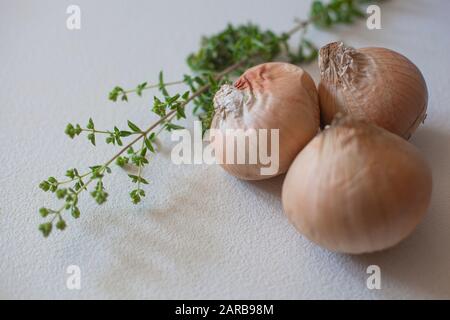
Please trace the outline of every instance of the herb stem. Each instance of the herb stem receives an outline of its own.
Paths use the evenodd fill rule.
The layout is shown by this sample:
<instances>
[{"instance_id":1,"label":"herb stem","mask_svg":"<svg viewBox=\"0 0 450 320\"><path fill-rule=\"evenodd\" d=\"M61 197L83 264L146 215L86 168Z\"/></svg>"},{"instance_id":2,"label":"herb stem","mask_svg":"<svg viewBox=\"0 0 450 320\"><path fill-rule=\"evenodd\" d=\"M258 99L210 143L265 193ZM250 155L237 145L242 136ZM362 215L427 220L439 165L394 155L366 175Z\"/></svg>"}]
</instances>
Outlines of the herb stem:
<instances>
[{"instance_id":1,"label":"herb stem","mask_svg":"<svg viewBox=\"0 0 450 320\"><path fill-rule=\"evenodd\" d=\"M58 185L63 185L74 181L77 180L81 179L93 173L91 172L93 171L90 171L82 175L76 177L70 180L69 180L58 182Z\"/></svg>"},{"instance_id":2,"label":"herb stem","mask_svg":"<svg viewBox=\"0 0 450 320\"><path fill-rule=\"evenodd\" d=\"M182 80L178 80L180 81L176 81L164 83L164 86L172 86L182 84L185 82ZM152 89L155 88L159 88L160 86L160 84L154 84L152 85L148 85L142 88L142 90ZM135 89L124 90L124 94L133 93L137 91L136 87Z\"/></svg>"},{"instance_id":3,"label":"herb stem","mask_svg":"<svg viewBox=\"0 0 450 320\"><path fill-rule=\"evenodd\" d=\"M304 29L310 24L314 21L314 18L310 18L312 19L302 20L296 20L296 22L298 24L284 34L288 36L288 38L292 36L298 32Z\"/></svg>"},{"instance_id":4,"label":"herb stem","mask_svg":"<svg viewBox=\"0 0 450 320\"><path fill-rule=\"evenodd\" d=\"M95 133L108 134L112 134L112 132L111 131L107 131L94 129L81 129L81 131L86 132Z\"/></svg>"},{"instance_id":5,"label":"herb stem","mask_svg":"<svg viewBox=\"0 0 450 320\"><path fill-rule=\"evenodd\" d=\"M140 181L142 170L142 165L139 165L138 167L138 171L137 175L139 179L137 181L137 190L140 190L141 180ZM143 139L142 142L141 150L143 150L145 147L145 139ZM146 134L144 137L146 138Z\"/></svg>"}]
</instances>

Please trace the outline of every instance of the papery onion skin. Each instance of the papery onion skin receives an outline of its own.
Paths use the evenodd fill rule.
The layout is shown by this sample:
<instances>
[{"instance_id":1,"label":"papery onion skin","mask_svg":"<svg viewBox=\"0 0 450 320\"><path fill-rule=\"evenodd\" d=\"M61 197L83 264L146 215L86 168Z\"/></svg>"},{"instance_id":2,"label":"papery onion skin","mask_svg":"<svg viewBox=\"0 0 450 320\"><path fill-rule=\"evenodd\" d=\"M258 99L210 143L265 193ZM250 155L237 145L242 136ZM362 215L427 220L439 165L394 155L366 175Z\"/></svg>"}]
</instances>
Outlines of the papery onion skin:
<instances>
[{"instance_id":1,"label":"papery onion skin","mask_svg":"<svg viewBox=\"0 0 450 320\"><path fill-rule=\"evenodd\" d=\"M350 114L359 119L370 121L391 132L408 139L420 124L425 119L428 101L428 92L424 78L420 71L412 62L402 55L389 49L372 47L357 49L346 47L340 42L333 42L320 49L319 60L321 79L318 87L320 104L322 125L326 125L331 123L336 113Z\"/></svg>"},{"instance_id":2,"label":"papery onion skin","mask_svg":"<svg viewBox=\"0 0 450 320\"><path fill-rule=\"evenodd\" d=\"M266 165L259 162L255 164L220 164L226 171L239 178L247 180L257 180L266 179L286 172L299 151L318 133L320 125L320 115L317 90L314 82L307 72L292 64L276 62L259 65L249 69L231 86L225 86L221 88L214 98L214 103L216 111L211 128L220 130L225 133L225 129L279 129L279 168L276 173L269 175L262 175L260 169ZM225 148L221 149L218 144L214 144L216 157L220 161L225 162Z\"/></svg>"},{"instance_id":3,"label":"papery onion skin","mask_svg":"<svg viewBox=\"0 0 450 320\"><path fill-rule=\"evenodd\" d=\"M297 157L291 166L284 181L282 193L283 208L289 219L300 232L315 243L332 251L354 254L366 253L386 249L396 244L409 235L420 221L429 206L432 187L431 171L427 163L415 147L400 137L372 124L347 117L336 120L334 124L313 139Z\"/></svg>"}]
</instances>

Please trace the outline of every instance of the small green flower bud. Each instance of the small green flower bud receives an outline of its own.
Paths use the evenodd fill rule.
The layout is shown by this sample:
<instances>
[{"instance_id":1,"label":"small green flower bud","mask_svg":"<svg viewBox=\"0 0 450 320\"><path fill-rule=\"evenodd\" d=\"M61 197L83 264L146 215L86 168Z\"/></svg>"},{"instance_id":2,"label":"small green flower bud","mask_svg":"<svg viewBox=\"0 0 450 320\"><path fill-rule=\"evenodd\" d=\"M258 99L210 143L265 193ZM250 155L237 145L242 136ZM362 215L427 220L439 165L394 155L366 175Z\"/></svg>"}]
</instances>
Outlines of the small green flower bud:
<instances>
[{"instance_id":1,"label":"small green flower bud","mask_svg":"<svg viewBox=\"0 0 450 320\"><path fill-rule=\"evenodd\" d=\"M66 227L66 223L65 221L61 219L61 220L58 221L56 225L56 228L60 230L64 230Z\"/></svg>"},{"instance_id":2,"label":"small green flower bud","mask_svg":"<svg viewBox=\"0 0 450 320\"><path fill-rule=\"evenodd\" d=\"M56 191L56 197L59 199L61 199L65 197L67 193L67 189L60 189Z\"/></svg>"},{"instance_id":3,"label":"small green flower bud","mask_svg":"<svg viewBox=\"0 0 450 320\"><path fill-rule=\"evenodd\" d=\"M53 177L49 177L48 180L48 182L52 184L56 184L57 183L57 179Z\"/></svg>"},{"instance_id":4,"label":"small green flower bud","mask_svg":"<svg viewBox=\"0 0 450 320\"><path fill-rule=\"evenodd\" d=\"M70 169L66 171L66 176L72 179L75 177L75 173L73 169Z\"/></svg>"},{"instance_id":5,"label":"small green flower bud","mask_svg":"<svg viewBox=\"0 0 450 320\"><path fill-rule=\"evenodd\" d=\"M72 210L71 214L75 219L79 218L80 214L80 209L79 211L78 207L74 206Z\"/></svg>"},{"instance_id":6,"label":"small green flower bud","mask_svg":"<svg viewBox=\"0 0 450 320\"><path fill-rule=\"evenodd\" d=\"M75 135L75 129L72 124L69 123L66 127L64 132L71 138L73 139Z\"/></svg>"},{"instance_id":7,"label":"small green flower bud","mask_svg":"<svg viewBox=\"0 0 450 320\"><path fill-rule=\"evenodd\" d=\"M44 237L48 237L52 230L52 223L50 222L42 224L39 227L39 229L42 233Z\"/></svg>"},{"instance_id":8,"label":"small green flower bud","mask_svg":"<svg viewBox=\"0 0 450 320\"><path fill-rule=\"evenodd\" d=\"M47 181L43 181L39 184L39 188L46 192L50 189L50 185Z\"/></svg>"},{"instance_id":9,"label":"small green flower bud","mask_svg":"<svg viewBox=\"0 0 450 320\"><path fill-rule=\"evenodd\" d=\"M49 210L46 208L43 207L39 209L39 212L42 217L46 217L49 213Z\"/></svg>"}]
</instances>

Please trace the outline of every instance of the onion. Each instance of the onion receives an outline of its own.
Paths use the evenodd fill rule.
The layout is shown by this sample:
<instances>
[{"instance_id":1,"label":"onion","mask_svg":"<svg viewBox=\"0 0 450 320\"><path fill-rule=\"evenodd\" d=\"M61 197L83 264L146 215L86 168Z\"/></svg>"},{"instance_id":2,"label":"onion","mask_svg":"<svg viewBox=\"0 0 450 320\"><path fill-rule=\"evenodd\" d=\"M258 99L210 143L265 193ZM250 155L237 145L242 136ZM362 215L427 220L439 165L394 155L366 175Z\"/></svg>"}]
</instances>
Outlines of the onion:
<instances>
[{"instance_id":1,"label":"onion","mask_svg":"<svg viewBox=\"0 0 450 320\"><path fill-rule=\"evenodd\" d=\"M301 233L314 242L332 251L356 254L381 250L393 246L410 234L422 218L430 203L432 184L431 172L425 160L414 146L398 136L372 124L348 116L341 118L337 118L334 123L311 141L297 157L289 169L283 185L282 200L284 210L290 220Z\"/></svg>"},{"instance_id":2,"label":"onion","mask_svg":"<svg viewBox=\"0 0 450 320\"><path fill-rule=\"evenodd\" d=\"M319 96L322 121L324 125L330 124L335 114L339 112L353 115L355 118L369 121L394 133L408 139L418 126L425 119L428 99L428 94L425 81L420 71L412 62L402 55L391 50L383 48L368 48L356 49L345 47L342 42L333 42L320 49L319 58L319 63L321 78L319 85Z\"/></svg>"},{"instance_id":3,"label":"onion","mask_svg":"<svg viewBox=\"0 0 450 320\"><path fill-rule=\"evenodd\" d=\"M294 65L286 63L266 63L254 67L248 70L232 85L224 85L216 94L214 99L215 113L212 123L211 128L221 132L221 137L212 139L216 158L225 170L235 176L243 179L254 180L269 178L287 171L290 165L298 153L318 133L320 122L320 116L317 91L312 78L302 69ZM270 132L266 132L269 137L263 136L268 141L268 150L279 158L279 164L275 171L267 173L261 170L268 165L258 157L257 161L251 164L250 160L251 152L255 152L264 142L260 136L255 140L248 139L246 143L244 163L238 163L236 149L230 151L226 141L238 140L228 131L237 129L246 132L263 129L279 129L279 139L274 146L270 136ZM227 152L233 153L234 162L227 161L226 156Z\"/></svg>"}]
</instances>

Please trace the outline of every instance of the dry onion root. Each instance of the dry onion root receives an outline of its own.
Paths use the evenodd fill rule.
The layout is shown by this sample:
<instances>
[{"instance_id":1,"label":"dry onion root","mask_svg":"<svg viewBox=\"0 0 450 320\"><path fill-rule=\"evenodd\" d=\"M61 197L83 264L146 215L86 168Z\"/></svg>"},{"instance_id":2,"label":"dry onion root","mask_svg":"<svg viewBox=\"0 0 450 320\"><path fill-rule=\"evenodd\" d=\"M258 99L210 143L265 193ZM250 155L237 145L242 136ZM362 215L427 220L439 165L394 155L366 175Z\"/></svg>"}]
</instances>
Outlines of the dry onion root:
<instances>
[{"instance_id":1,"label":"dry onion root","mask_svg":"<svg viewBox=\"0 0 450 320\"><path fill-rule=\"evenodd\" d=\"M393 246L410 234L419 222L429 206L432 186L431 172L425 160L414 146L398 136L374 125L347 116L335 120L332 126L315 137L299 154L289 169L282 189L282 201L285 212L290 220L301 233L314 242L333 251L356 254L377 251Z\"/></svg>"},{"instance_id":2,"label":"dry onion root","mask_svg":"<svg viewBox=\"0 0 450 320\"><path fill-rule=\"evenodd\" d=\"M350 114L357 118L372 122L396 134L408 139L421 122L425 119L428 99L428 94L425 81L420 71L412 62L402 55L391 50L383 48L368 48L356 49L345 47L342 42L333 42L320 49L319 60L321 79L319 86L319 96L322 121L324 125L330 124L337 112Z\"/></svg>"},{"instance_id":3,"label":"dry onion root","mask_svg":"<svg viewBox=\"0 0 450 320\"><path fill-rule=\"evenodd\" d=\"M211 128L222 132L221 138L215 137L212 142L217 160L227 172L239 178L249 180L256 180L265 179L286 172L300 150L317 134L320 124L320 116L317 91L314 82L307 72L292 64L275 62L262 64L249 69L232 85L225 85L215 94L214 103L216 112L212 122ZM253 142L247 140L245 159L246 163L238 165L236 153L234 156L234 163L230 163L226 158L227 149L226 140L233 141L234 137L226 131L240 128L246 132L252 129L279 129L279 159L278 170L272 174L262 174L260 169L267 166L258 158L257 163L249 163L249 153L258 148L258 144L262 142L259 138ZM269 154L277 151L270 145L271 139L267 137Z\"/></svg>"}]
</instances>

